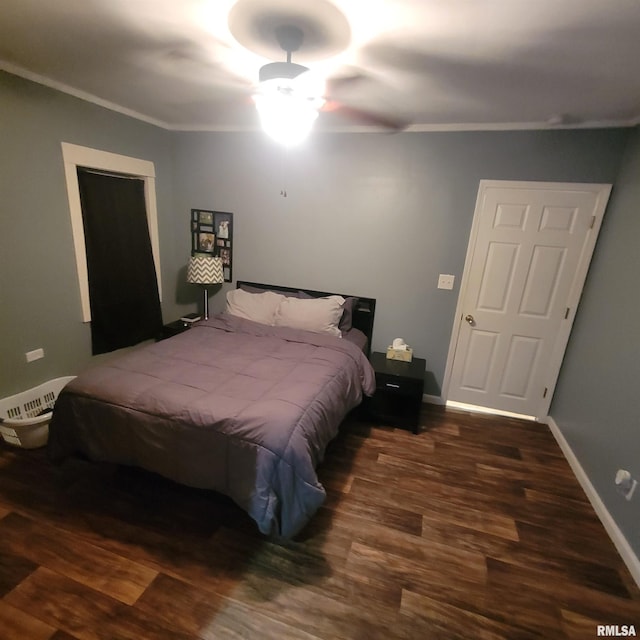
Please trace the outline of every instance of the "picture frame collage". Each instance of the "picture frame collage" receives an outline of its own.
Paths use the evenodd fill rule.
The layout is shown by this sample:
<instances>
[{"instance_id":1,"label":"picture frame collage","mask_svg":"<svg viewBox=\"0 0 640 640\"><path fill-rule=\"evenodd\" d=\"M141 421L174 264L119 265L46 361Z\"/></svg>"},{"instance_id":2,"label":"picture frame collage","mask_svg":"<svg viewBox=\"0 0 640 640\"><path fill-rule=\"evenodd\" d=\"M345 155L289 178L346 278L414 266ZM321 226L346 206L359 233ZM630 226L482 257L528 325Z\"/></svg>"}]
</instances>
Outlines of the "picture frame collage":
<instances>
[{"instance_id":1,"label":"picture frame collage","mask_svg":"<svg viewBox=\"0 0 640 640\"><path fill-rule=\"evenodd\" d=\"M191 215L192 255L201 254L220 257L222 261L224 282L232 282L233 246L233 213L199 209L191 209Z\"/></svg>"}]
</instances>

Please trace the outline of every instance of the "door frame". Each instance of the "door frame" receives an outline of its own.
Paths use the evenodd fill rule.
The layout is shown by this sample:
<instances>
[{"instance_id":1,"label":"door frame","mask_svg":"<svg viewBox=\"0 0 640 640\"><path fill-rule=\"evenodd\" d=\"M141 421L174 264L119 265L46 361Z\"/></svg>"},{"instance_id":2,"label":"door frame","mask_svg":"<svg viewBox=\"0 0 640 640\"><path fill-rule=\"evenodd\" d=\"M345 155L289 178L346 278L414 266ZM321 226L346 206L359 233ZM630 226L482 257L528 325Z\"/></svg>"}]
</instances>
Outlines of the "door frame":
<instances>
[{"instance_id":1,"label":"door frame","mask_svg":"<svg viewBox=\"0 0 640 640\"><path fill-rule=\"evenodd\" d=\"M480 180L473 219L453 324L442 389L442 397L445 405L449 404L448 399L450 382L461 325L463 320L464 302L467 292L470 268L475 252L484 195L487 188L504 188L572 190L591 191L596 195L596 204L594 212L594 221L589 230L579 260L567 300L568 315L562 322L556 338L553 355L548 364L544 382L547 392L545 397L541 397L535 416L517 416L546 422L566 349L593 253L612 187L612 184L590 183L574 183L496 180ZM513 416L517 414L490 409L490 412ZM476 407L480 411L488 409L482 407ZM461 406L455 402L449 406Z\"/></svg>"},{"instance_id":2,"label":"door frame","mask_svg":"<svg viewBox=\"0 0 640 640\"><path fill-rule=\"evenodd\" d=\"M157 208L155 184L155 168L153 162L69 143L61 142L62 153L72 230L81 303L82 322L86 323L91 321L91 313L85 240L79 187L76 168L83 167L108 171L134 176L144 180L145 199L150 238L160 301L162 301L162 291Z\"/></svg>"}]
</instances>

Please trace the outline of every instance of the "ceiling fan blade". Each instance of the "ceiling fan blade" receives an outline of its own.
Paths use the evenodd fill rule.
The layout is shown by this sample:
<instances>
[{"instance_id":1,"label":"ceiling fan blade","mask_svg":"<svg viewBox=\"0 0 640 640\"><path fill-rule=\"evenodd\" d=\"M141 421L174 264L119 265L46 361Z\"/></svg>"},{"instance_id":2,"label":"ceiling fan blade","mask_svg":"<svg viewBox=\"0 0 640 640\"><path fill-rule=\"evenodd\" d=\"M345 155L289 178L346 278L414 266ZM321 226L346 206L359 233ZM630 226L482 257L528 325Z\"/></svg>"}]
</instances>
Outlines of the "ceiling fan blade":
<instances>
[{"instance_id":1,"label":"ceiling fan blade","mask_svg":"<svg viewBox=\"0 0 640 640\"><path fill-rule=\"evenodd\" d=\"M140 55L140 64L151 68L157 73L167 78L178 79L205 87L214 86L240 90L251 85L251 80L234 70L233 59L233 52L229 46L218 41L204 42L183 38L165 42L160 46L149 48Z\"/></svg>"},{"instance_id":2,"label":"ceiling fan blade","mask_svg":"<svg viewBox=\"0 0 640 640\"><path fill-rule=\"evenodd\" d=\"M413 72L429 68L444 57L435 50L428 52L403 43L384 41L374 41L362 48L361 55L364 61L378 68L390 68L400 72Z\"/></svg>"},{"instance_id":3,"label":"ceiling fan blade","mask_svg":"<svg viewBox=\"0 0 640 640\"><path fill-rule=\"evenodd\" d=\"M355 71L351 73L332 76L326 79L327 91L328 94L334 96L344 91L349 91L353 89L357 89L359 85L370 79L368 75L361 71Z\"/></svg>"},{"instance_id":4,"label":"ceiling fan blade","mask_svg":"<svg viewBox=\"0 0 640 640\"><path fill-rule=\"evenodd\" d=\"M394 109L385 109L383 104L389 102L386 98L390 93L383 80L367 71L362 69L347 67L326 80L327 87L326 102L323 111L334 112L354 123L383 129L392 132L397 132L405 129L411 124L405 117L390 115Z\"/></svg>"},{"instance_id":5,"label":"ceiling fan blade","mask_svg":"<svg viewBox=\"0 0 640 640\"><path fill-rule=\"evenodd\" d=\"M349 120L361 125L377 127L392 132L400 132L406 129L411 123L403 119L385 115L361 108L350 106L340 102L328 98L324 106L321 111L332 112L342 115Z\"/></svg>"}]
</instances>

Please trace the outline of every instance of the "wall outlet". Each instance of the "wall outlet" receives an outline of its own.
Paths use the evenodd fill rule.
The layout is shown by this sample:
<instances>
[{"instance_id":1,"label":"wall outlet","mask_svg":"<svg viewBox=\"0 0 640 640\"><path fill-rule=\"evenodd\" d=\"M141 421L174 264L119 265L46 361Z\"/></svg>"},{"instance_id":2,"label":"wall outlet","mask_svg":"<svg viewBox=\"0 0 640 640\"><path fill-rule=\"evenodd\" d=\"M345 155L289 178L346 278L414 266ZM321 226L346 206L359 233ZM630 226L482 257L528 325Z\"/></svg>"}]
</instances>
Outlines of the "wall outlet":
<instances>
[{"instance_id":1,"label":"wall outlet","mask_svg":"<svg viewBox=\"0 0 640 640\"><path fill-rule=\"evenodd\" d=\"M41 347L37 349L33 350L25 353L27 363L28 362L32 362L39 359L44 358L44 351Z\"/></svg>"},{"instance_id":2,"label":"wall outlet","mask_svg":"<svg viewBox=\"0 0 640 640\"><path fill-rule=\"evenodd\" d=\"M452 290L454 286L455 276L448 274L440 274L438 281L438 288L443 289Z\"/></svg>"},{"instance_id":3,"label":"wall outlet","mask_svg":"<svg viewBox=\"0 0 640 640\"><path fill-rule=\"evenodd\" d=\"M633 479L628 471L623 469L619 469L616 474L615 479L616 488L619 493L624 496L627 501L631 500L638 484L637 480Z\"/></svg>"}]
</instances>

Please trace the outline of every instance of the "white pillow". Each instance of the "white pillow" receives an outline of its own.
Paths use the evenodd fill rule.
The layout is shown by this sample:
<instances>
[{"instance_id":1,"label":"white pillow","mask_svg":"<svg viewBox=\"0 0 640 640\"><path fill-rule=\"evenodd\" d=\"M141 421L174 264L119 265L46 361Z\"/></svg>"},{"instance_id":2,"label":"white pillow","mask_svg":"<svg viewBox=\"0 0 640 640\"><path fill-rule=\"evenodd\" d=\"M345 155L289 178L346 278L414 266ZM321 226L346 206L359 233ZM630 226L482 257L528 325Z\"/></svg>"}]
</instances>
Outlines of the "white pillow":
<instances>
[{"instance_id":1,"label":"white pillow","mask_svg":"<svg viewBox=\"0 0 640 640\"><path fill-rule=\"evenodd\" d=\"M284 326L319 333L326 333L338 337L342 337L338 325L343 312L344 297L339 296L331 296L324 298L302 299L287 297L281 300L276 312L274 324L278 326Z\"/></svg>"},{"instance_id":2,"label":"white pillow","mask_svg":"<svg viewBox=\"0 0 640 640\"><path fill-rule=\"evenodd\" d=\"M263 293L250 293L238 288L227 292L227 303L226 312L235 316L268 325L273 325L276 311L280 303L286 297L271 291L266 291Z\"/></svg>"}]
</instances>

